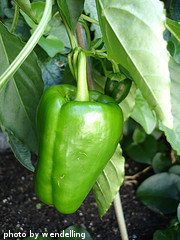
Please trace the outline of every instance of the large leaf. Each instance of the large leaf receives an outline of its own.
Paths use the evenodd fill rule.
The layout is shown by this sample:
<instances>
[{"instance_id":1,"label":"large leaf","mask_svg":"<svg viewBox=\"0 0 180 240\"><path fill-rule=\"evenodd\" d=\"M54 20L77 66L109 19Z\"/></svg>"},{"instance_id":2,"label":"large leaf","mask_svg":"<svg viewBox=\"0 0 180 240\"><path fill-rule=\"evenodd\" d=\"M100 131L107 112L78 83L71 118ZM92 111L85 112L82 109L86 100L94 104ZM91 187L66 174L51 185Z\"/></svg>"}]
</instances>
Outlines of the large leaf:
<instances>
[{"instance_id":1,"label":"large leaf","mask_svg":"<svg viewBox=\"0 0 180 240\"><path fill-rule=\"evenodd\" d=\"M38 67L36 55L32 52L13 77L0 93L0 121L5 128L9 130L12 134L24 144L28 146L33 152L37 152L37 147L36 124L35 119L37 106L41 95L43 90L43 83L41 77L41 72L39 67ZM24 45L19 38L9 33L5 27L0 23L0 51L1 55L0 62L0 73L1 75L8 66L15 58L23 47Z\"/></svg>"},{"instance_id":2,"label":"large leaf","mask_svg":"<svg viewBox=\"0 0 180 240\"><path fill-rule=\"evenodd\" d=\"M69 26L70 29L75 30L77 22L83 10L84 4L84 0L70 0L66 1L62 0L57 0L58 5L61 13L64 17L66 21Z\"/></svg>"},{"instance_id":3,"label":"large leaf","mask_svg":"<svg viewBox=\"0 0 180 240\"><path fill-rule=\"evenodd\" d=\"M156 126L156 118L153 113L149 107L147 103L140 92L138 92L136 96L135 102L135 106L132 113L131 112L131 117L143 127L147 134L153 133L152 132Z\"/></svg>"},{"instance_id":4,"label":"large leaf","mask_svg":"<svg viewBox=\"0 0 180 240\"><path fill-rule=\"evenodd\" d=\"M180 84L180 64L177 64L172 58L169 65L170 68L172 85L171 83L171 95L172 107L172 111L174 122L173 126L174 125L172 130L162 125L161 124L161 129L165 131L165 134L173 149L177 151L178 155L180 155L180 111L179 102Z\"/></svg>"},{"instance_id":5,"label":"large leaf","mask_svg":"<svg viewBox=\"0 0 180 240\"><path fill-rule=\"evenodd\" d=\"M141 0L137 1L129 0L96 0L100 24L107 50L109 58L114 60L128 70L130 74L141 91L143 96L151 107L156 112L159 119L163 121L164 125L171 128L172 126L172 120L170 96L170 80L168 66L168 53L166 49L166 43L163 38L165 16L164 12L163 5L160 1L154 0L147 1Z\"/></svg>"},{"instance_id":6,"label":"large leaf","mask_svg":"<svg viewBox=\"0 0 180 240\"><path fill-rule=\"evenodd\" d=\"M162 213L169 213L176 212L178 204L179 204L180 196L180 177L177 175L170 173L160 173L152 176L147 179L138 187L137 192L137 197L146 205L153 210Z\"/></svg>"},{"instance_id":7,"label":"large leaf","mask_svg":"<svg viewBox=\"0 0 180 240\"><path fill-rule=\"evenodd\" d=\"M106 212L109 208L121 185L124 179L124 157L122 156L122 152L120 147L118 146L114 154L99 177L98 178L93 188L93 192L94 192L98 208L99 214L102 217Z\"/></svg>"}]
</instances>

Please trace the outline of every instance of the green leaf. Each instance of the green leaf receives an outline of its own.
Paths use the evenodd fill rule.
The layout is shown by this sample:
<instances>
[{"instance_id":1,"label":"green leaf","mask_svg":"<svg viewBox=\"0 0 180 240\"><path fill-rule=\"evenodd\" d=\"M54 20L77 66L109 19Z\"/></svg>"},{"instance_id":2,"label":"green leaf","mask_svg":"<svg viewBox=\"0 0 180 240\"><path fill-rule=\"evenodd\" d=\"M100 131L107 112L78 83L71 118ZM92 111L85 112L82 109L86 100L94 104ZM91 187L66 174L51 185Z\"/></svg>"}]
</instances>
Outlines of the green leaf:
<instances>
[{"instance_id":1,"label":"green leaf","mask_svg":"<svg viewBox=\"0 0 180 240\"><path fill-rule=\"evenodd\" d=\"M160 125L161 131L162 129L165 133L166 137L168 141L171 145L174 150L176 150L178 155L180 155L180 112L179 101L180 83L179 79L180 73L180 65L176 63L173 59L171 59L169 65L170 70L171 74L171 82L172 80L171 87L171 95L172 107L172 111L174 123L173 129L170 129L162 125Z\"/></svg>"},{"instance_id":2,"label":"green leaf","mask_svg":"<svg viewBox=\"0 0 180 240\"><path fill-rule=\"evenodd\" d=\"M178 229L179 230L168 228L170 229L160 230L155 231L154 235L153 236L153 240L176 240L180 239L180 230Z\"/></svg>"},{"instance_id":3,"label":"green leaf","mask_svg":"<svg viewBox=\"0 0 180 240\"><path fill-rule=\"evenodd\" d=\"M59 40L56 36L50 35L46 36L48 37L42 37L44 36L41 37L38 43L47 53L52 59L57 53L62 52L62 51L64 48L64 44L60 41Z\"/></svg>"},{"instance_id":4,"label":"green leaf","mask_svg":"<svg viewBox=\"0 0 180 240\"><path fill-rule=\"evenodd\" d=\"M163 121L164 125L171 128L173 123L172 120L170 96L170 80L168 66L169 57L166 48L166 43L163 36L165 17L163 5L160 1L153 0L149 1L139 0L140 1L126 0L97 0L98 13L100 25L108 54L108 58L112 59L123 66L127 70L128 70L141 92L143 96L151 107L156 113L158 118Z\"/></svg>"},{"instance_id":5,"label":"green leaf","mask_svg":"<svg viewBox=\"0 0 180 240\"><path fill-rule=\"evenodd\" d=\"M169 173L172 173L177 175L180 176L180 165L174 165L169 169Z\"/></svg>"},{"instance_id":6,"label":"green leaf","mask_svg":"<svg viewBox=\"0 0 180 240\"><path fill-rule=\"evenodd\" d=\"M56 239L63 240L69 239L74 240L78 240L83 239L88 240L92 240L91 236L90 235L84 228L75 226L71 226L67 228L60 234L62 234L60 238L58 238Z\"/></svg>"},{"instance_id":7,"label":"green leaf","mask_svg":"<svg viewBox=\"0 0 180 240\"><path fill-rule=\"evenodd\" d=\"M179 223L180 221L180 202L177 209L177 216Z\"/></svg>"},{"instance_id":8,"label":"green leaf","mask_svg":"<svg viewBox=\"0 0 180 240\"><path fill-rule=\"evenodd\" d=\"M37 59L36 55L32 52L13 77L0 93L0 121L4 127L10 131L19 141L28 146L31 151L37 153L37 139L35 125L36 127L36 111L38 103L43 91L43 83L41 77L41 72L39 67L37 63ZM24 45L19 38L9 33L5 27L0 23L0 50L1 54L0 63L0 75L6 70L8 66L15 58L24 46Z\"/></svg>"},{"instance_id":9,"label":"green leaf","mask_svg":"<svg viewBox=\"0 0 180 240\"><path fill-rule=\"evenodd\" d=\"M77 22L83 10L84 6L84 0L70 0L66 1L62 0L57 0L58 5L61 13L64 17L70 29L74 31L76 27Z\"/></svg>"},{"instance_id":10,"label":"green leaf","mask_svg":"<svg viewBox=\"0 0 180 240\"><path fill-rule=\"evenodd\" d=\"M87 15L90 15L90 17L96 20L98 20L98 17L96 5L96 1L94 0L85 0L84 6L84 10ZM92 24L91 29L93 31L95 31L95 39L100 38L102 38L102 34L101 31L100 26L96 25L97 24Z\"/></svg>"},{"instance_id":11,"label":"green leaf","mask_svg":"<svg viewBox=\"0 0 180 240\"><path fill-rule=\"evenodd\" d=\"M59 14L55 14L52 18L49 23L50 30L49 31L49 35L54 36L56 36L59 40L60 41L62 42L67 49L66 52L71 48L69 38L65 27L64 24L63 24Z\"/></svg>"},{"instance_id":12,"label":"green leaf","mask_svg":"<svg viewBox=\"0 0 180 240\"><path fill-rule=\"evenodd\" d=\"M136 128L133 133L133 137L131 138L133 138L133 142L136 144L138 144L144 142L146 138L146 136L145 132L141 130L138 128Z\"/></svg>"},{"instance_id":13,"label":"green leaf","mask_svg":"<svg viewBox=\"0 0 180 240\"><path fill-rule=\"evenodd\" d=\"M175 37L171 36L171 40L167 43L170 44L171 44L173 49L173 51L171 51L171 54L173 58L176 62L176 63L180 64L180 41L178 41ZM170 63L171 65L171 62Z\"/></svg>"},{"instance_id":14,"label":"green leaf","mask_svg":"<svg viewBox=\"0 0 180 240\"><path fill-rule=\"evenodd\" d=\"M1 127L2 129L5 134L6 138L9 143L12 150L16 158L24 167L33 172L34 172L34 167L31 160L31 154L28 148L23 144L9 131L2 126Z\"/></svg>"},{"instance_id":15,"label":"green leaf","mask_svg":"<svg viewBox=\"0 0 180 240\"><path fill-rule=\"evenodd\" d=\"M35 29L37 27L37 23L39 23L42 17L44 11L45 5L45 3L43 2L33 2L31 5L31 10L36 20L35 22L25 13L27 12L22 12L21 10L21 13L23 16L28 25L33 29ZM45 32L48 32L49 30L49 23L48 25Z\"/></svg>"},{"instance_id":16,"label":"green leaf","mask_svg":"<svg viewBox=\"0 0 180 240\"><path fill-rule=\"evenodd\" d=\"M151 209L157 212L164 213L164 214L176 212L180 197L180 177L174 174L166 173L160 173L152 176L147 179L138 187L137 192L137 197L147 206Z\"/></svg>"},{"instance_id":17,"label":"green leaf","mask_svg":"<svg viewBox=\"0 0 180 240\"><path fill-rule=\"evenodd\" d=\"M180 40L180 22L177 22L168 18L166 20L166 26L169 31L176 37L179 42Z\"/></svg>"},{"instance_id":18,"label":"green leaf","mask_svg":"<svg viewBox=\"0 0 180 240\"><path fill-rule=\"evenodd\" d=\"M157 149L157 143L156 139L152 136L151 135L147 135L145 141L141 143L135 144L137 143L133 143L127 147L126 151L130 158L137 162L149 164L153 163L152 162L152 160L156 153Z\"/></svg>"},{"instance_id":19,"label":"green leaf","mask_svg":"<svg viewBox=\"0 0 180 240\"><path fill-rule=\"evenodd\" d=\"M152 132L156 126L157 121L155 116L149 107L149 106L143 97L141 93L137 91L137 93L135 101L135 106L132 113L131 112L131 117L142 126L147 134L153 133Z\"/></svg>"},{"instance_id":20,"label":"green leaf","mask_svg":"<svg viewBox=\"0 0 180 240\"><path fill-rule=\"evenodd\" d=\"M36 21L36 17L35 17L31 8L31 4L29 0L15 0L15 1L21 9L23 12L24 12L31 18L35 21Z\"/></svg>"},{"instance_id":21,"label":"green leaf","mask_svg":"<svg viewBox=\"0 0 180 240\"><path fill-rule=\"evenodd\" d=\"M165 156L165 154L161 153L157 153L153 159L152 162L152 166L156 174L157 173L163 172L167 171L172 164L170 159Z\"/></svg>"},{"instance_id":22,"label":"green leaf","mask_svg":"<svg viewBox=\"0 0 180 240\"><path fill-rule=\"evenodd\" d=\"M96 200L100 217L104 217L103 216L107 211L111 205L111 204L119 189L124 179L124 158L122 155L122 151L120 147L118 146L114 154L111 159L108 163L103 171L98 178L93 188L93 190Z\"/></svg>"},{"instance_id":23,"label":"green leaf","mask_svg":"<svg viewBox=\"0 0 180 240\"><path fill-rule=\"evenodd\" d=\"M69 42L66 31L65 30L61 21L59 14L55 14L49 22L45 32L43 36L40 39L38 43L47 53L51 58L55 56L56 54L64 51L64 46L69 46ZM31 4L32 10L33 13L38 23L40 21L44 10L45 4L44 2L35 2ZM28 25L32 28L31 33L33 33L37 26L37 24L32 21L32 19L24 13L22 13L23 16ZM64 39L64 43L63 41L62 39Z\"/></svg>"},{"instance_id":24,"label":"green leaf","mask_svg":"<svg viewBox=\"0 0 180 240\"><path fill-rule=\"evenodd\" d=\"M124 121L126 121L129 117L131 115L131 111L132 112L135 105L136 88L135 84L132 84L130 91L127 96L119 105L121 108L123 112Z\"/></svg>"}]
</instances>

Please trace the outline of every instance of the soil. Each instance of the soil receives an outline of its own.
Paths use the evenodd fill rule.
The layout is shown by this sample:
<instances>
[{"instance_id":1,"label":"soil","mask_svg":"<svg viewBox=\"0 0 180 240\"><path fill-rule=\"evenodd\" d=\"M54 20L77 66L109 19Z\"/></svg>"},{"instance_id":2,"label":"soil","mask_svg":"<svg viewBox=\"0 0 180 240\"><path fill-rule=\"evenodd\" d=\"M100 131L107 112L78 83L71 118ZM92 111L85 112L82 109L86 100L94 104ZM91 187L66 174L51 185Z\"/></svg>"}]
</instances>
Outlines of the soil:
<instances>
[{"instance_id":1,"label":"soil","mask_svg":"<svg viewBox=\"0 0 180 240\"><path fill-rule=\"evenodd\" d=\"M36 197L33 190L33 174L24 168L15 158L11 153L10 153L0 157L0 215L0 240L3 239L3 234L8 232L15 233L19 232L28 234L30 230L37 233L48 232L59 232L63 229L71 225L76 225L85 227L89 232L94 240L115 240L120 239L120 237L113 206L111 208L102 220L99 219L94 196L90 193L81 207L75 214L69 215L63 215L57 212L53 207L42 204L39 201ZM132 185L130 186L123 186L121 189L121 195L123 207L129 235L129 240L151 240L155 230L166 227L169 221L170 217L160 215L151 211L135 198L135 192L136 186ZM138 166L133 162L129 162L127 166L130 176L141 169L142 165ZM19 239L11 237L5 239Z\"/></svg>"}]
</instances>

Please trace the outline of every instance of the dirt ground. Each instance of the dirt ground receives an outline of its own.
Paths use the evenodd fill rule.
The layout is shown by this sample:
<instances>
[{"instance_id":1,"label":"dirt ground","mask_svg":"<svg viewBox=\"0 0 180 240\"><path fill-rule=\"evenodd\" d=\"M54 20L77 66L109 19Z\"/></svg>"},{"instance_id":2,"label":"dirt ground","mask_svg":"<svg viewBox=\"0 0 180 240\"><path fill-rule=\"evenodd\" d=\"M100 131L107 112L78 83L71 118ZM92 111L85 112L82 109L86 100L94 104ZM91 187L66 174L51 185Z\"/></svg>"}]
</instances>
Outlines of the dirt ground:
<instances>
[{"instance_id":1,"label":"dirt ground","mask_svg":"<svg viewBox=\"0 0 180 240\"><path fill-rule=\"evenodd\" d=\"M0 156L0 235L0 239L3 239L3 233L10 231L13 233L19 232L28 234L30 230L33 232L43 233L41 232L59 232L68 226L73 225L83 226L89 231L93 239L94 240L115 240L120 239L120 237L113 206L102 220L99 219L95 202L93 195L89 194L82 206L74 215L63 215L57 212L54 208L40 203L33 191L33 174L24 168L14 157L11 153L1 156ZM151 240L155 229L165 228L170 218L153 212L147 208L135 198L135 186L123 186L121 189L121 197L130 240ZM132 174L138 170L138 167L134 167L131 161L128 166L129 174ZM10 239L18 239L16 238L7 238Z\"/></svg>"}]
</instances>

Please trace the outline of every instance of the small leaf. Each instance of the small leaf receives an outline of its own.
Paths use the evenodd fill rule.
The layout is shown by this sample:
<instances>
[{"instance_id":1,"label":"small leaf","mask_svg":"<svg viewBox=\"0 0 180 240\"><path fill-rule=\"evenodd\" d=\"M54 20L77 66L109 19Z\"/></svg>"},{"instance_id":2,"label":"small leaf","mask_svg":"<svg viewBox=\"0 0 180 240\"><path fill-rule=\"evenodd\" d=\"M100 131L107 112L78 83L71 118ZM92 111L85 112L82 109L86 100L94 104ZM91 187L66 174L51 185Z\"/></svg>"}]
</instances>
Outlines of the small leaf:
<instances>
[{"instance_id":1,"label":"small leaf","mask_svg":"<svg viewBox=\"0 0 180 240\"><path fill-rule=\"evenodd\" d=\"M63 23L62 24L62 19L61 19L59 14L55 14L52 18L49 23L50 28L49 31L49 35L51 35L57 37L59 40L60 41L64 44L65 48L67 48L66 51L67 53L71 47L68 35L65 27Z\"/></svg>"},{"instance_id":2,"label":"small leaf","mask_svg":"<svg viewBox=\"0 0 180 240\"><path fill-rule=\"evenodd\" d=\"M57 0L57 1L61 14L63 14L64 18L65 18L68 25L70 29L75 30L77 22L83 10L84 4L84 0L75 0L77 1L71 0L66 1L62 0Z\"/></svg>"},{"instance_id":3,"label":"small leaf","mask_svg":"<svg viewBox=\"0 0 180 240\"><path fill-rule=\"evenodd\" d=\"M168 67L169 57L166 47L166 43L163 36L165 16L162 2L154 0L148 1L141 0L137 1L127 0L126 1L122 0L96 0L99 18L99 22L105 43L109 59L113 59L117 63L122 65L130 74L146 100L152 109L156 112L158 119L162 121L166 127L172 128L173 122L171 111L170 92L170 79Z\"/></svg>"},{"instance_id":4,"label":"small leaf","mask_svg":"<svg viewBox=\"0 0 180 240\"><path fill-rule=\"evenodd\" d=\"M165 154L161 153L157 153L153 159L152 162L152 166L156 174L157 173L163 172L167 171L172 164L170 159L165 156Z\"/></svg>"},{"instance_id":5,"label":"small leaf","mask_svg":"<svg viewBox=\"0 0 180 240\"><path fill-rule=\"evenodd\" d=\"M171 51L171 54L173 58L176 62L178 64L180 64L180 41L178 41L175 37L171 36L171 40L168 42L173 45L173 51ZM171 68L171 61L169 65L170 65Z\"/></svg>"},{"instance_id":6,"label":"small leaf","mask_svg":"<svg viewBox=\"0 0 180 240\"><path fill-rule=\"evenodd\" d=\"M19 141L28 146L29 149L37 154L37 148L36 123L36 109L43 91L43 83L41 77L41 72L37 62L37 58L34 52L32 52L18 70L14 76L2 90L0 93L0 120L3 126L11 132ZM0 75L6 70L9 65L15 58L24 46L24 43L17 37L9 33L5 27L0 23L0 50L1 54L0 63Z\"/></svg>"},{"instance_id":7,"label":"small leaf","mask_svg":"<svg viewBox=\"0 0 180 240\"><path fill-rule=\"evenodd\" d=\"M135 101L135 107L133 108L133 112L131 113L131 117L142 126L147 134L153 133L152 132L156 126L157 121L155 116L149 107L149 106L143 97L141 93L137 91L137 93Z\"/></svg>"},{"instance_id":8,"label":"small leaf","mask_svg":"<svg viewBox=\"0 0 180 240\"><path fill-rule=\"evenodd\" d=\"M180 176L180 165L174 165L169 169L169 173L172 173L177 175Z\"/></svg>"},{"instance_id":9,"label":"small leaf","mask_svg":"<svg viewBox=\"0 0 180 240\"><path fill-rule=\"evenodd\" d=\"M126 121L128 119L132 112L135 105L136 88L135 84L132 84L130 91L127 96L119 105L121 108L123 112L124 121Z\"/></svg>"},{"instance_id":10,"label":"small leaf","mask_svg":"<svg viewBox=\"0 0 180 240\"><path fill-rule=\"evenodd\" d=\"M40 39L38 43L47 53L51 58L55 56L58 53L60 53L64 51L64 47L69 45L69 41L67 38L67 33L65 30L60 18L59 14L55 14L51 19L48 24L45 31L43 36ZM32 11L38 22L40 21L44 10L45 4L44 2L35 2L31 4L32 7ZM32 28L30 33L33 33L37 26L31 18L24 13L22 13L23 16L28 25Z\"/></svg>"},{"instance_id":11,"label":"small leaf","mask_svg":"<svg viewBox=\"0 0 180 240\"><path fill-rule=\"evenodd\" d=\"M63 240L69 240L67 239L76 240L83 239L88 240L92 240L92 239L89 233L84 228L75 226L71 226L67 228L60 233L61 234L60 238L58 238L56 239Z\"/></svg>"},{"instance_id":12,"label":"small leaf","mask_svg":"<svg viewBox=\"0 0 180 240\"><path fill-rule=\"evenodd\" d=\"M177 230L172 228L172 230L170 227L169 229L161 230L159 230L155 231L154 235L153 236L153 240L176 240L180 239L180 231L178 228Z\"/></svg>"},{"instance_id":13,"label":"small leaf","mask_svg":"<svg viewBox=\"0 0 180 240\"><path fill-rule=\"evenodd\" d=\"M35 21L36 21L36 17L35 17L31 8L31 4L29 0L15 0L15 1L21 9L23 12L24 12L31 18Z\"/></svg>"},{"instance_id":14,"label":"small leaf","mask_svg":"<svg viewBox=\"0 0 180 240\"><path fill-rule=\"evenodd\" d=\"M130 158L138 162L142 163L151 164L152 162L152 160L156 153L157 149L157 143L156 139L152 136L151 135L147 135L145 141L137 144L133 143L127 147L126 151Z\"/></svg>"},{"instance_id":15,"label":"small leaf","mask_svg":"<svg viewBox=\"0 0 180 240\"><path fill-rule=\"evenodd\" d=\"M6 136L7 140L8 141L13 152L16 158L24 167L33 172L34 172L34 167L31 160L31 154L28 148L17 139L11 132L6 129L2 127L3 130Z\"/></svg>"},{"instance_id":16,"label":"small leaf","mask_svg":"<svg viewBox=\"0 0 180 240\"><path fill-rule=\"evenodd\" d=\"M137 197L147 206L151 209L157 212L164 213L164 214L176 212L180 197L180 177L174 174L166 173L160 173L152 176L148 178L138 187L137 192Z\"/></svg>"},{"instance_id":17,"label":"small leaf","mask_svg":"<svg viewBox=\"0 0 180 240\"><path fill-rule=\"evenodd\" d=\"M111 205L111 204L119 189L124 179L124 157L122 156L122 152L120 147L118 146L114 154L111 159L108 163L103 171L98 178L93 188L93 190L96 200L100 217L103 217Z\"/></svg>"},{"instance_id":18,"label":"small leaf","mask_svg":"<svg viewBox=\"0 0 180 240\"><path fill-rule=\"evenodd\" d=\"M141 143L145 141L146 136L145 132L141 130L138 128L137 127L134 131L133 135L132 139L133 137L133 141L136 145L137 144Z\"/></svg>"},{"instance_id":19,"label":"small leaf","mask_svg":"<svg viewBox=\"0 0 180 240\"><path fill-rule=\"evenodd\" d=\"M168 18L166 20L166 26L169 31L176 37L179 42L180 40L180 22L177 22L172 20Z\"/></svg>"},{"instance_id":20,"label":"small leaf","mask_svg":"<svg viewBox=\"0 0 180 240\"><path fill-rule=\"evenodd\" d=\"M22 12L21 10L21 13L23 16L28 25L33 29L35 29L37 27L37 23L39 23L42 17L44 11L45 5L45 3L43 2L34 2L32 3L31 4L31 11L33 14L36 20L35 22L31 19L26 12ZM46 29L46 32L48 32L49 28L49 23Z\"/></svg>"},{"instance_id":21,"label":"small leaf","mask_svg":"<svg viewBox=\"0 0 180 240\"><path fill-rule=\"evenodd\" d=\"M48 55L52 58L58 53L62 52L64 48L64 44L60 41L59 40L56 36L48 35L46 38L42 36L39 41L38 44L46 51Z\"/></svg>"}]
</instances>

